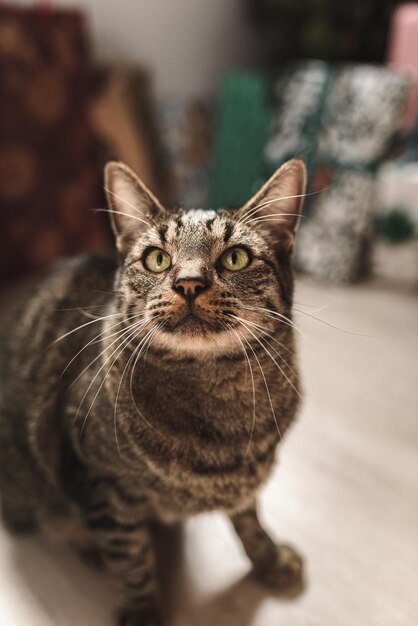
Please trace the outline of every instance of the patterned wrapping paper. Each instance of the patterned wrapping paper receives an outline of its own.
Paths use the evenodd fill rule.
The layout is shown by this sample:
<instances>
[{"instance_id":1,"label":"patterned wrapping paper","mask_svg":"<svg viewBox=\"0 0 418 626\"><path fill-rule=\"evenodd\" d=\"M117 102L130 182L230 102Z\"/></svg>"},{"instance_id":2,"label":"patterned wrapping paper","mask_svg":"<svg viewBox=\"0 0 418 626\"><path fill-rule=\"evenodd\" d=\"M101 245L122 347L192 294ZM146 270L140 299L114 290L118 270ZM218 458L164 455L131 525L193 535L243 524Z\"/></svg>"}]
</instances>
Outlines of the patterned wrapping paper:
<instances>
[{"instance_id":1,"label":"patterned wrapping paper","mask_svg":"<svg viewBox=\"0 0 418 626\"><path fill-rule=\"evenodd\" d=\"M335 172L328 191L324 192L314 204L311 218L302 226L299 234L296 258L297 268L314 276L334 282L353 282L368 271L369 260L368 249L368 241L372 234L372 218L375 202L375 182L372 175L360 172L342 170Z\"/></svg>"},{"instance_id":2,"label":"patterned wrapping paper","mask_svg":"<svg viewBox=\"0 0 418 626\"><path fill-rule=\"evenodd\" d=\"M296 265L301 271L335 282L347 282L356 280L368 270L368 246L372 229L376 190L375 174L391 139L400 125L408 91L408 82L405 77L376 66L350 66L334 68L319 62L309 62L296 68L287 84L280 86L284 91L290 85L292 93L283 98L274 133L266 149L266 157L272 169L291 156L306 157L311 176L309 191L319 191L318 195L308 196L296 252Z\"/></svg>"},{"instance_id":3,"label":"patterned wrapping paper","mask_svg":"<svg viewBox=\"0 0 418 626\"><path fill-rule=\"evenodd\" d=\"M169 200L174 204L189 207L206 207L237 206L245 203L269 175L263 153L268 133L269 118L266 114L268 83L264 75L235 72L224 78L216 107L209 101L186 98L171 98L158 102L156 109L157 124L161 141L164 165L169 178ZM242 114L237 116L237 108Z\"/></svg>"},{"instance_id":4,"label":"patterned wrapping paper","mask_svg":"<svg viewBox=\"0 0 418 626\"><path fill-rule=\"evenodd\" d=\"M245 203L268 177L263 152L268 135L270 112L267 101L270 84L264 75L256 73L232 72L222 79L216 106L209 100L182 98L164 100L157 105L157 118L165 163L165 170L169 175L169 198L172 203L189 207L211 207L216 209L226 206L237 206Z\"/></svg>"},{"instance_id":5,"label":"patterned wrapping paper","mask_svg":"<svg viewBox=\"0 0 418 626\"><path fill-rule=\"evenodd\" d=\"M376 190L375 174L393 135L400 125L408 91L408 81L403 77L379 67L368 66L346 67L338 73L332 86L324 124L319 143L319 159L329 171L330 189L320 194L313 204L311 216L300 232L297 260L301 269L321 278L326 278L335 282L347 282L356 280L369 270L369 245L371 238L373 217L375 212Z\"/></svg>"},{"instance_id":6,"label":"patterned wrapping paper","mask_svg":"<svg viewBox=\"0 0 418 626\"><path fill-rule=\"evenodd\" d=\"M265 157L269 174L273 173L279 166L296 155L304 158L310 175L314 166L318 148L319 134L320 129L332 74L329 65L321 61L311 61L302 63L291 64L283 73L275 85L274 94L277 103L271 124L272 128L271 134L265 150Z\"/></svg>"},{"instance_id":7,"label":"patterned wrapping paper","mask_svg":"<svg viewBox=\"0 0 418 626\"><path fill-rule=\"evenodd\" d=\"M42 269L58 256L70 255L89 248L101 248L107 244L107 230L101 215L93 214L91 209L102 205L103 197L100 191L100 173L97 168L93 149L95 144L88 117L90 67L87 41L82 14L76 11L42 8L17 8L1 5L0 10L0 229L1 236L0 257L0 280L9 280L21 275Z\"/></svg>"}]
</instances>

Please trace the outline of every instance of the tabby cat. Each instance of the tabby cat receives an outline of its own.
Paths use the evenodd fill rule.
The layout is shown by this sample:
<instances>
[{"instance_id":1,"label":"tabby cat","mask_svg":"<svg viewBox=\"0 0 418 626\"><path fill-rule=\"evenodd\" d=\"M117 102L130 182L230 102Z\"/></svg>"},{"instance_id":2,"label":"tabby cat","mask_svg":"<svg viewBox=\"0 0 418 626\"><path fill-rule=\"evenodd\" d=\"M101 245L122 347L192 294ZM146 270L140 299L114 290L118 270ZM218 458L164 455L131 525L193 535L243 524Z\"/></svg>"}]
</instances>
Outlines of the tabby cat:
<instances>
[{"instance_id":1,"label":"tabby cat","mask_svg":"<svg viewBox=\"0 0 418 626\"><path fill-rule=\"evenodd\" d=\"M275 545L258 521L255 496L272 470L277 446L295 416L300 396L291 313L293 285L291 259L305 188L305 166L296 159L284 164L244 207L219 211L166 209L126 165L112 161L106 166L105 179L108 205L119 258L85 256L60 263L11 314L2 349L2 394L0 410L0 486L3 523L13 532L41 531L62 536L86 550L94 545L119 586L119 626L156 626L163 623L158 595L151 530L154 523L171 524L205 511L216 510L227 513L260 580L283 592L295 592L302 584L302 560L289 545Z\"/></svg>"}]
</instances>

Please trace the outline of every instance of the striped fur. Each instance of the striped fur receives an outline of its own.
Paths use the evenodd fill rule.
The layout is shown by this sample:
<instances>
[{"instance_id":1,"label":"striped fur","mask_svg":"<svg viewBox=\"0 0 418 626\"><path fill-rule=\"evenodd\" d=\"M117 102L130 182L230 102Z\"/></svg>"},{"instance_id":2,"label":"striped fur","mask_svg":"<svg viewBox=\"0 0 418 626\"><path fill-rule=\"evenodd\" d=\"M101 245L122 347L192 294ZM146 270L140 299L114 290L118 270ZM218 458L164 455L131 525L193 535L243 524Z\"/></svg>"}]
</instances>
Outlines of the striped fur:
<instances>
[{"instance_id":1,"label":"striped fur","mask_svg":"<svg viewBox=\"0 0 418 626\"><path fill-rule=\"evenodd\" d=\"M90 256L67 261L56 267L15 309L6 311L10 319L2 352L2 395L0 409L0 484L3 522L14 532L38 529L61 535L84 550L91 543L116 578L120 599L119 624L133 626L161 625L151 528L156 521L171 524L204 511L221 510L228 514L260 578L284 591L295 590L301 584L301 561L294 551L285 546L275 546L258 522L255 500L257 492L272 470L277 446L295 416L300 395L291 314L292 292L291 252L304 190L304 167L295 160L282 168L246 207L218 212L166 210L125 165L115 164L108 166L106 182L119 259ZM220 261L223 252L235 245L247 250L252 262L237 273L224 270ZM143 257L151 246L166 250L171 256L171 267L160 275L147 271ZM172 288L176 280L199 277L208 287L191 303Z\"/></svg>"}]
</instances>

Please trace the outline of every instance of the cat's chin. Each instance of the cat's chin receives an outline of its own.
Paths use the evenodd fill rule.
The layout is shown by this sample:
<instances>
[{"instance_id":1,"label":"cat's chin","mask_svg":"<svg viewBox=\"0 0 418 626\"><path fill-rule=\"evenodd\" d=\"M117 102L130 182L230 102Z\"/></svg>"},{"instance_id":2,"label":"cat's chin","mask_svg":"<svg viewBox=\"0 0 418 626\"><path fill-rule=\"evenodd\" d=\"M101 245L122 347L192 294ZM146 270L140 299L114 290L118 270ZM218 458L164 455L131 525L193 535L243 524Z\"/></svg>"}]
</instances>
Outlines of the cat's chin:
<instances>
[{"instance_id":1,"label":"cat's chin","mask_svg":"<svg viewBox=\"0 0 418 626\"><path fill-rule=\"evenodd\" d=\"M215 331L210 329L209 325L202 322L198 324L192 321L183 320L174 331L168 332L161 330L157 331L153 344L157 347L163 348L178 353L193 355L204 357L209 355L216 356L231 354L235 354L241 350L234 335L229 330L221 331Z\"/></svg>"},{"instance_id":2,"label":"cat's chin","mask_svg":"<svg viewBox=\"0 0 418 626\"><path fill-rule=\"evenodd\" d=\"M203 319L193 314L189 314L178 322L174 328L175 333L183 335L201 336L213 332L208 323Z\"/></svg>"}]
</instances>

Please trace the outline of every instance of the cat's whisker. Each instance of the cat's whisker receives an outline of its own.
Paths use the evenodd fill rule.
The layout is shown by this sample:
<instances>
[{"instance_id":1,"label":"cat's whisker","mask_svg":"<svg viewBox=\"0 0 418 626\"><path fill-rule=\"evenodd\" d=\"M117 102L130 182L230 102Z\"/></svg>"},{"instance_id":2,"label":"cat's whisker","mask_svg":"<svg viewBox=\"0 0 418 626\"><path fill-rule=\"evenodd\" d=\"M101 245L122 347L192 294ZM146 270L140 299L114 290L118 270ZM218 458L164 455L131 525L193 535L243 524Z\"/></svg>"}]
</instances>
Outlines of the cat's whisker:
<instances>
[{"instance_id":1,"label":"cat's whisker","mask_svg":"<svg viewBox=\"0 0 418 626\"><path fill-rule=\"evenodd\" d=\"M295 307L293 307L297 312L307 316L333 329L350 335L367 338L375 338L375 336L358 333L353 332L336 326L311 314Z\"/></svg>"},{"instance_id":2,"label":"cat's whisker","mask_svg":"<svg viewBox=\"0 0 418 626\"><path fill-rule=\"evenodd\" d=\"M98 317L98 318L85 323L77 327L55 339L51 344L52 345L59 342L81 329L91 324L108 319L125 315L125 313L115 313L104 316Z\"/></svg>"},{"instance_id":3,"label":"cat's whisker","mask_svg":"<svg viewBox=\"0 0 418 626\"><path fill-rule=\"evenodd\" d=\"M109 307L109 303L107 302L99 305L94 305L84 306L82 305L78 307L51 307L46 308L46 310L53 311L81 311L87 309L93 309L100 308Z\"/></svg>"},{"instance_id":4,"label":"cat's whisker","mask_svg":"<svg viewBox=\"0 0 418 626\"><path fill-rule=\"evenodd\" d=\"M133 335L130 335L121 340L116 348L105 360L101 367L96 374L84 394L79 405L74 421L75 424L76 422L83 403L98 376L116 352L118 353L103 378L84 417L84 418L80 432L80 440L82 437L85 426L89 415L102 388L110 371L118 358L122 353L124 349L131 339Z\"/></svg>"},{"instance_id":5,"label":"cat's whisker","mask_svg":"<svg viewBox=\"0 0 418 626\"><path fill-rule=\"evenodd\" d=\"M268 331L272 330L265 326L263 326L247 319L245 319L246 323L248 323L252 326L255 327L264 334L269 337L277 343L280 347L286 351L286 352L293 353L293 352L292 348L287 346L281 342ZM275 321L277 320L272 320Z\"/></svg>"},{"instance_id":6,"label":"cat's whisker","mask_svg":"<svg viewBox=\"0 0 418 626\"><path fill-rule=\"evenodd\" d=\"M146 362L146 358L151 344L157 331L161 329L164 325L166 321L167 320L164 320L158 324L154 329L155 331L151 337L149 342L145 349L144 356L144 363Z\"/></svg>"},{"instance_id":7,"label":"cat's whisker","mask_svg":"<svg viewBox=\"0 0 418 626\"><path fill-rule=\"evenodd\" d=\"M140 357L140 349L142 344L139 344L136 349L131 356L130 360L136 357L131 370L130 381L130 393L132 401L137 411L140 416L148 426L158 432L158 429L151 423L147 419L140 410L135 399L133 391L133 379L136 366L138 361Z\"/></svg>"},{"instance_id":8,"label":"cat's whisker","mask_svg":"<svg viewBox=\"0 0 418 626\"><path fill-rule=\"evenodd\" d=\"M272 345L270 341L263 336L259 335L260 340L266 343L271 350L281 359L283 363L290 371L294 375L295 379L300 380L300 378L296 371L292 368L282 356L276 348ZM293 384L287 376L284 371L282 372L286 379L292 387L296 390L293 385ZM301 398L300 392L297 392L300 398ZM281 372L282 370L278 364L277 364Z\"/></svg>"},{"instance_id":9,"label":"cat's whisker","mask_svg":"<svg viewBox=\"0 0 418 626\"><path fill-rule=\"evenodd\" d=\"M306 196L308 194L297 194L299 195L284 196L280 196L261 203L257 205L251 209L245 212L241 218L237 220L237 224L245 224L249 218L250 218L255 214L263 210L267 206L279 202L287 200L301 198Z\"/></svg>"},{"instance_id":10,"label":"cat's whisker","mask_svg":"<svg viewBox=\"0 0 418 626\"><path fill-rule=\"evenodd\" d=\"M131 382L133 385L133 381L134 371L138 361L144 352L149 346L149 341L147 345L145 342L146 341L142 342L139 350L136 356L131 372ZM150 338L151 333L152 333L152 337L162 325L164 323L159 323L161 324L156 325L147 335L144 339L145 340Z\"/></svg>"},{"instance_id":11,"label":"cat's whisker","mask_svg":"<svg viewBox=\"0 0 418 626\"><path fill-rule=\"evenodd\" d=\"M79 313L85 317L89 318L90 319L96 319L101 316L99 316L89 312L82 309L78 309Z\"/></svg>"},{"instance_id":12,"label":"cat's whisker","mask_svg":"<svg viewBox=\"0 0 418 626\"><path fill-rule=\"evenodd\" d=\"M246 359L246 366L244 384L244 388L248 387L247 386L247 379L249 368L248 362ZM231 324L227 324L226 326L228 330L232 330L232 326ZM246 355L247 353L245 352L245 348L244 351Z\"/></svg>"},{"instance_id":13,"label":"cat's whisker","mask_svg":"<svg viewBox=\"0 0 418 626\"><path fill-rule=\"evenodd\" d=\"M305 333L288 317L276 311L263 307L252 307L241 305L241 308L251 311L263 313L264 315L269 316L273 319L279 319L281 323L288 326L292 328L305 340L310 343L315 352L317 353L318 345L314 340Z\"/></svg>"},{"instance_id":14,"label":"cat's whisker","mask_svg":"<svg viewBox=\"0 0 418 626\"><path fill-rule=\"evenodd\" d=\"M285 349L290 352L292 351L285 346L282 342L278 341L275 337L265 330L265 328L255 323L245 319L241 318L239 319L254 328L260 332L260 337L264 338L264 336L268 336L271 340L278 344L280 347ZM289 369L296 378L299 378L298 374L295 371L289 364L284 357L280 354L278 350L273 347L268 340L264 339L268 343L270 347L277 355L281 359L285 366L289 368Z\"/></svg>"},{"instance_id":15,"label":"cat's whisker","mask_svg":"<svg viewBox=\"0 0 418 626\"><path fill-rule=\"evenodd\" d=\"M107 187L103 186L104 191L108 193L119 200L124 204L128 206L134 210L136 212L141 215L143 215L142 214L138 208L132 204L127 201L126 199L115 192L111 190ZM143 219L140 221L143 221L149 225L151 226L150 222L149 221L145 221Z\"/></svg>"},{"instance_id":16,"label":"cat's whisker","mask_svg":"<svg viewBox=\"0 0 418 626\"><path fill-rule=\"evenodd\" d=\"M120 215L131 218L132 219L141 223L143 223L149 227L153 226L150 222L138 217L125 212L107 208L98 208L93 210L96 212L104 212L113 214Z\"/></svg>"},{"instance_id":17,"label":"cat's whisker","mask_svg":"<svg viewBox=\"0 0 418 626\"><path fill-rule=\"evenodd\" d=\"M240 322L253 337L264 350L278 369L287 382L292 388L301 400L302 397L299 391L284 371L283 369L270 352L261 341L259 337L251 329L246 323L246 321L239 317L234 315L229 315Z\"/></svg>"},{"instance_id":18,"label":"cat's whisker","mask_svg":"<svg viewBox=\"0 0 418 626\"><path fill-rule=\"evenodd\" d=\"M245 323L249 325L256 330L265 337L269 337L269 339L285 350L291 354L293 354L293 350L285 345L265 329L264 327L249 320L245 319ZM299 378L299 375L295 371L292 366L288 363L282 354L266 339L265 340L281 360L285 366L289 369L296 378Z\"/></svg>"},{"instance_id":19,"label":"cat's whisker","mask_svg":"<svg viewBox=\"0 0 418 626\"><path fill-rule=\"evenodd\" d=\"M281 201L293 199L304 198L310 196L319 194L330 188L325 186L325 188L311 192L306 193L282 197L277 197L261 203L257 205L245 213L243 217L237 220L237 224L245 224L248 218L261 211L267 206Z\"/></svg>"},{"instance_id":20,"label":"cat's whisker","mask_svg":"<svg viewBox=\"0 0 418 626\"><path fill-rule=\"evenodd\" d=\"M123 330L117 339L103 349L84 369L71 384L70 387L74 385L83 375L98 359L102 358L105 354L114 344L118 342L118 346L116 348L106 359L100 368L96 373L94 377L85 391L78 406L73 422L75 424L76 422L83 403L89 391L100 373L116 351L117 351L124 341L126 336L130 330L131 332L133 328L129 328L129 330Z\"/></svg>"},{"instance_id":21,"label":"cat's whisker","mask_svg":"<svg viewBox=\"0 0 418 626\"><path fill-rule=\"evenodd\" d=\"M122 340L111 354L104 362L94 377L83 396L76 414L75 421L76 421L80 410L86 396L100 373L115 353L117 354L103 378L86 414L84 418L80 433L80 437L82 437L86 422L89 415L99 394L105 383L108 376L114 365L124 350L131 342L134 337L138 332L138 328L136 328ZM142 324L141 329L142 331L143 325L142 321L136 324ZM152 320L148 320L147 323Z\"/></svg>"},{"instance_id":22,"label":"cat's whisker","mask_svg":"<svg viewBox=\"0 0 418 626\"><path fill-rule=\"evenodd\" d=\"M80 373L73 381L70 386L70 388L87 372L89 368L107 352L114 344L118 342L120 338L127 334L135 328L137 330L141 329L143 325L148 321L141 320L132 324L126 329L122 329L120 333L117 333L118 337L112 342L103 349Z\"/></svg>"},{"instance_id":23,"label":"cat's whisker","mask_svg":"<svg viewBox=\"0 0 418 626\"><path fill-rule=\"evenodd\" d=\"M114 336L118 335L117 339L112 342L103 349L83 370L74 380L69 387L72 387L95 362L113 345L117 342L121 335L127 334L127 333L134 328L134 326L140 325L143 320L142 319L130 325L126 328L122 328L121 330L113 334L110 336ZM103 331L103 335L105 335L106 331L107 330ZM125 322L124 318L121 323Z\"/></svg>"},{"instance_id":24,"label":"cat's whisker","mask_svg":"<svg viewBox=\"0 0 418 626\"><path fill-rule=\"evenodd\" d=\"M255 358L261 373L263 379L271 410L274 421L279 435L280 439L283 439L281 433L275 413L273 404L270 392L265 374L260 362L255 351L249 342L244 335L241 335L242 339L248 346Z\"/></svg>"},{"instance_id":25,"label":"cat's whisker","mask_svg":"<svg viewBox=\"0 0 418 626\"><path fill-rule=\"evenodd\" d=\"M119 296L121 292L117 291L106 291L94 289L93 291L92 289L92 293L99 293L104 295Z\"/></svg>"},{"instance_id":26,"label":"cat's whisker","mask_svg":"<svg viewBox=\"0 0 418 626\"><path fill-rule=\"evenodd\" d=\"M121 455L119 443L117 433L117 407L120 391L124 376L132 361L135 357L137 351L141 349L142 346L148 337L150 330L141 340L135 348L127 361L120 380L119 383L116 395L114 407L114 428L115 438L119 453ZM136 404L132 391L132 386L131 388L131 397L137 411L147 424L152 428L154 428L152 424L147 420L139 410ZM154 318L152 318L146 323L150 323ZM113 363L111 368L113 367Z\"/></svg>"},{"instance_id":27,"label":"cat's whisker","mask_svg":"<svg viewBox=\"0 0 418 626\"><path fill-rule=\"evenodd\" d=\"M313 339L304 332L288 317L282 314L272 310L261 307L259 310L268 316L273 317L271 319L280 318L282 324L292 327L303 339L310 343L312 347L317 355L318 345ZM252 310L251 308L247 310Z\"/></svg>"},{"instance_id":28,"label":"cat's whisker","mask_svg":"<svg viewBox=\"0 0 418 626\"><path fill-rule=\"evenodd\" d=\"M286 326L296 329L294 326L293 321L283 315L260 307L245 306L241 304L241 309L246 310L253 312L262 313L268 317L275 320L276 322L278 321Z\"/></svg>"},{"instance_id":29,"label":"cat's whisker","mask_svg":"<svg viewBox=\"0 0 418 626\"><path fill-rule=\"evenodd\" d=\"M331 303L328 303L330 302L324 304L319 307L319 305L313 304L303 303L294 299L293 302L293 304L295 304L299 306L304 306L304 307L317 309L318 308L327 308L329 307Z\"/></svg>"},{"instance_id":30,"label":"cat's whisker","mask_svg":"<svg viewBox=\"0 0 418 626\"><path fill-rule=\"evenodd\" d=\"M253 415L252 426L250 436L245 455L245 459L246 458L250 450L251 445L254 433L255 426L256 420L256 404L255 387L255 383L253 371L249 357L241 338L239 331L235 329L230 325L230 329L236 337L242 349L247 361L249 368L252 383L253 403Z\"/></svg>"},{"instance_id":31,"label":"cat's whisker","mask_svg":"<svg viewBox=\"0 0 418 626\"><path fill-rule=\"evenodd\" d=\"M106 340L112 337L121 334L126 329L124 328L109 335L105 334L113 328L114 328L123 324L128 320L138 318L144 316L140 315L129 316L114 324L102 331L98 334L80 349L76 354L69 362L61 373L60 377L62 377L67 370L75 360L83 351L106 335Z\"/></svg>"},{"instance_id":32,"label":"cat's whisker","mask_svg":"<svg viewBox=\"0 0 418 626\"><path fill-rule=\"evenodd\" d=\"M291 327L298 332L301 336L306 337L305 333L288 317L278 312L262 307L256 307L248 306L241 305L241 308L247 310L256 312L260 312L266 315L274 318L278 318L283 324Z\"/></svg>"},{"instance_id":33,"label":"cat's whisker","mask_svg":"<svg viewBox=\"0 0 418 626\"><path fill-rule=\"evenodd\" d=\"M118 386L115 398L113 419L114 423L114 428L115 438L119 454L121 455L117 432L117 407L120 393L123 381L125 374L129 368L131 361L135 354L137 348L135 348L124 367ZM141 346L149 334L148 332L138 345ZM150 331L151 333L156 327Z\"/></svg>"},{"instance_id":34,"label":"cat's whisker","mask_svg":"<svg viewBox=\"0 0 418 626\"><path fill-rule=\"evenodd\" d=\"M249 224L252 223L256 223L270 221L277 223L285 222L285 220L280 220L276 218L284 217L284 218L288 217L292 217L303 218L304 216L297 213L288 213L284 214L280 213L281 214L273 214L263 215L256 217L252 218L245 223Z\"/></svg>"},{"instance_id":35,"label":"cat's whisker","mask_svg":"<svg viewBox=\"0 0 418 626\"><path fill-rule=\"evenodd\" d=\"M265 375L258 358L254 350L251 345L246 338L242 334L242 337L249 347L254 355L256 359L260 369L263 378L267 393L274 420L280 439L281 440L283 439L272 404L272 399L268 387ZM301 393L293 387L297 394L301 399ZM268 354L268 352L264 346L261 347L264 349ZM276 363L277 367L281 370L280 366ZM290 463L290 457L289 460Z\"/></svg>"}]
</instances>

